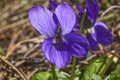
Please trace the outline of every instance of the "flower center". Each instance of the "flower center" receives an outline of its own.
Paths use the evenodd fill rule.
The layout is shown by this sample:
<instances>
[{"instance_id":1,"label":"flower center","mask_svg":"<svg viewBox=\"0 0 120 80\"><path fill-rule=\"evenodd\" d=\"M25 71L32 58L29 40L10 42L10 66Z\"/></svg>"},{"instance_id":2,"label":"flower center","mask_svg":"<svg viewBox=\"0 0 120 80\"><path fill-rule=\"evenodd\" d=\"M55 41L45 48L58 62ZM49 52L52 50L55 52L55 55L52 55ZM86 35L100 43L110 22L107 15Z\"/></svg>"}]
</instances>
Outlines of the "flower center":
<instances>
[{"instance_id":1,"label":"flower center","mask_svg":"<svg viewBox=\"0 0 120 80\"><path fill-rule=\"evenodd\" d=\"M95 33L94 32L94 29L92 28L88 28L87 31L91 34Z\"/></svg>"},{"instance_id":2,"label":"flower center","mask_svg":"<svg viewBox=\"0 0 120 80\"><path fill-rule=\"evenodd\" d=\"M60 36L56 36L55 39L56 43L59 43L61 41L61 37Z\"/></svg>"},{"instance_id":3,"label":"flower center","mask_svg":"<svg viewBox=\"0 0 120 80\"><path fill-rule=\"evenodd\" d=\"M61 30L60 26L58 26L57 33L58 33L55 37L55 42L58 43L61 41Z\"/></svg>"}]
</instances>

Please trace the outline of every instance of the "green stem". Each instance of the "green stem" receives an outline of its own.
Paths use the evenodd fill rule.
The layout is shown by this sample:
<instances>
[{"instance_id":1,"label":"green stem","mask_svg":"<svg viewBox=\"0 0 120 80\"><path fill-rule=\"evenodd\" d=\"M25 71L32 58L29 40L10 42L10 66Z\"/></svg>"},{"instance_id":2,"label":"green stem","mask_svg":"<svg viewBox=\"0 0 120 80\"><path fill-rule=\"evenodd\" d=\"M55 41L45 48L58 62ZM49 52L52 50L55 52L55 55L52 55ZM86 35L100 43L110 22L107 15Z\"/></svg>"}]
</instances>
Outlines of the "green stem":
<instances>
[{"instance_id":1,"label":"green stem","mask_svg":"<svg viewBox=\"0 0 120 80\"><path fill-rule=\"evenodd\" d=\"M53 80L58 80L57 77L55 70L55 65L53 64L51 64L52 73L53 77Z\"/></svg>"},{"instance_id":2,"label":"green stem","mask_svg":"<svg viewBox=\"0 0 120 80\"><path fill-rule=\"evenodd\" d=\"M87 12L85 8L81 22L80 31L78 32L83 34L84 32L84 25L85 19ZM72 66L71 79L69 80L74 80L75 71L76 61L77 60L74 56L73 59Z\"/></svg>"},{"instance_id":3,"label":"green stem","mask_svg":"<svg viewBox=\"0 0 120 80\"><path fill-rule=\"evenodd\" d=\"M80 29L79 33L83 34L84 32L84 26L85 18L87 14L87 10L85 9L82 17L80 25Z\"/></svg>"},{"instance_id":4,"label":"green stem","mask_svg":"<svg viewBox=\"0 0 120 80\"><path fill-rule=\"evenodd\" d=\"M115 14L117 15L113 14L110 14L110 15L103 17L97 20L100 20L104 22L108 22L112 19L118 19L120 15L118 14L119 15Z\"/></svg>"},{"instance_id":5,"label":"green stem","mask_svg":"<svg viewBox=\"0 0 120 80\"><path fill-rule=\"evenodd\" d=\"M115 55L114 53L113 55L109 56L108 57L101 67L101 68L98 74L102 76L103 76L110 66Z\"/></svg>"},{"instance_id":6,"label":"green stem","mask_svg":"<svg viewBox=\"0 0 120 80\"><path fill-rule=\"evenodd\" d=\"M84 31L84 26L85 18L87 13L86 9L85 9L82 17L80 29L79 33L82 33L83 35ZM73 58L72 66L71 79L69 80L74 80L74 76L75 72L76 60L77 60L74 56Z\"/></svg>"},{"instance_id":7,"label":"green stem","mask_svg":"<svg viewBox=\"0 0 120 80\"><path fill-rule=\"evenodd\" d=\"M78 0L74 0L75 3L80 4L80 1Z\"/></svg>"},{"instance_id":8,"label":"green stem","mask_svg":"<svg viewBox=\"0 0 120 80\"><path fill-rule=\"evenodd\" d=\"M72 66L71 79L69 80L74 80L74 76L75 72L76 60L77 60L74 56L73 58Z\"/></svg>"}]
</instances>

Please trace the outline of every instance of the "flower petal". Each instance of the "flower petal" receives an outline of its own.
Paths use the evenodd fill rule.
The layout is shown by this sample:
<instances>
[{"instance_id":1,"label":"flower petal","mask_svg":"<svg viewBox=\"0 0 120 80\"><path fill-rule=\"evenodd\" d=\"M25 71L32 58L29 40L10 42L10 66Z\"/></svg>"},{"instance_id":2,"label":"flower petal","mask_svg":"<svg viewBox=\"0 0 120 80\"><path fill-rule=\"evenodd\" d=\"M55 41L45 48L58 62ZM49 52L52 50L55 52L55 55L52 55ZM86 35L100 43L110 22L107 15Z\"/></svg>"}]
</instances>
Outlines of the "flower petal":
<instances>
[{"instance_id":1,"label":"flower petal","mask_svg":"<svg viewBox=\"0 0 120 80\"><path fill-rule=\"evenodd\" d=\"M76 20L77 18L75 26L73 27L72 32L76 32L75 33L79 32L80 28L80 24L81 20L84 10L85 9L79 6L80 5L76 5L76 9L80 12L76 15Z\"/></svg>"},{"instance_id":2,"label":"flower petal","mask_svg":"<svg viewBox=\"0 0 120 80\"><path fill-rule=\"evenodd\" d=\"M52 0L50 0L50 9L51 7L54 11L58 5L58 3Z\"/></svg>"},{"instance_id":3,"label":"flower petal","mask_svg":"<svg viewBox=\"0 0 120 80\"><path fill-rule=\"evenodd\" d=\"M57 27L55 23L54 22L52 17L53 13L48 10L44 8L39 6L34 6L36 7L31 8L29 12L29 17L30 21L34 28L38 30L40 33L46 37L53 37L56 32L57 32Z\"/></svg>"},{"instance_id":4,"label":"flower petal","mask_svg":"<svg viewBox=\"0 0 120 80\"><path fill-rule=\"evenodd\" d=\"M78 18L79 19L81 19L84 12L84 8L83 8L78 5L76 5L76 9L79 11Z\"/></svg>"},{"instance_id":5,"label":"flower petal","mask_svg":"<svg viewBox=\"0 0 120 80\"><path fill-rule=\"evenodd\" d=\"M99 8L97 0L86 0L86 6L88 13L88 18L93 24L96 20L97 15L98 17Z\"/></svg>"},{"instance_id":6,"label":"flower petal","mask_svg":"<svg viewBox=\"0 0 120 80\"><path fill-rule=\"evenodd\" d=\"M57 68L64 68L65 67L70 63L71 55L70 51L66 43L62 43L62 42L57 44L53 44L53 40L55 39L48 39L44 41L42 45L42 50L45 56L49 61L57 66Z\"/></svg>"},{"instance_id":7,"label":"flower petal","mask_svg":"<svg viewBox=\"0 0 120 80\"><path fill-rule=\"evenodd\" d=\"M76 15L76 20L77 18L76 23L71 32L72 32L75 33L73 32L78 33L80 29L79 16L80 15Z\"/></svg>"},{"instance_id":8,"label":"flower petal","mask_svg":"<svg viewBox=\"0 0 120 80\"><path fill-rule=\"evenodd\" d=\"M62 4L58 5L58 6L55 11L55 13L59 21L61 28L61 32L63 35L68 33L71 32L76 22L76 16L72 8L67 4Z\"/></svg>"},{"instance_id":9,"label":"flower petal","mask_svg":"<svg viewBox=\"0 0 120 80\"><path fill-rule=\"evenodd\" d=\"M108 29L106 25L102 22L96 22L94 28L95 32L96 30L97 37L96 35L98 42L99 43L103 45L108 45L112 43L113 41L113 37L111 33Z\"/></svg>"},{"instance_id":10,"label":"flower petal","mask_svg":"<svg viewBox=\"0 0 120 80\"><path fill-rule=\"evenodd\" d=\"M89 44L87 39L80 35L79 34L69 33L68 35L67 33L64 37L66 41L67 41L71 48L72 54L74 56L79 58L84 57L85 57L88 52L89 48Z\"/></svg>"},{"instance_id":11,"label":"flower petal","mask_svg":"<svg viewBox=\"0 0 120 80\"><path fill-rule=\"evenodd\" d=\"M87 37L87 38L89 42L90 46L90 50L91 48L94 52L98 47L98 43L96 39L96 33L94 32L93 34L89 34L88 32Z\"/></svg>"},{"instance_id":12,"label":"flower petal","mask_svg":"<svg viewBox=\"0 0 120 80\"><path fill-rule=\"evenodd\" d=\"M53 15L53 19L57 26L59 23L58 19L55 13Z\"/></svg>"},{"instance_id":13,"label":"flower petal","mask_svg":"<svg viewBox=\"0 0 120 80\"><path fill-rule=\"evenodd\" d=\"M76 23L72 30L73 34L74 32L77 33L78 33L80 29L80 24L78 20L76 20Z\"/></svg>"}]
</instances>

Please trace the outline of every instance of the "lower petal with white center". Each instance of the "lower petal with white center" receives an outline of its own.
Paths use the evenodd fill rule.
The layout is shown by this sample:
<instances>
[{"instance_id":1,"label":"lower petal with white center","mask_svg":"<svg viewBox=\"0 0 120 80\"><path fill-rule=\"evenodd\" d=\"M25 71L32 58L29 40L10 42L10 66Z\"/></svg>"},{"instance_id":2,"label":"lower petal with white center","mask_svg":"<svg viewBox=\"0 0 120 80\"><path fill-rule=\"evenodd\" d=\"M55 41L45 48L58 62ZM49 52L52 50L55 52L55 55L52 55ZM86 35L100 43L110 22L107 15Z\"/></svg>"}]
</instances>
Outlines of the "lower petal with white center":
<instances>
[{"instance_id":1,"label":"lower petal with white center","mask_svg":"<svg viewBox=\"0 0 120 80\"><path fill-rule=\"evenodd\" d=\"M70 62L71 58L71 55L70 50L67 44L63 42L55 43L53 43L54 38L53 40L53 38L49 39L46 39L42 44L42 50L45 56L48 60L49 61L57 66L57 68L63 68L67 66Z\"/></svg>"}]
</instances>

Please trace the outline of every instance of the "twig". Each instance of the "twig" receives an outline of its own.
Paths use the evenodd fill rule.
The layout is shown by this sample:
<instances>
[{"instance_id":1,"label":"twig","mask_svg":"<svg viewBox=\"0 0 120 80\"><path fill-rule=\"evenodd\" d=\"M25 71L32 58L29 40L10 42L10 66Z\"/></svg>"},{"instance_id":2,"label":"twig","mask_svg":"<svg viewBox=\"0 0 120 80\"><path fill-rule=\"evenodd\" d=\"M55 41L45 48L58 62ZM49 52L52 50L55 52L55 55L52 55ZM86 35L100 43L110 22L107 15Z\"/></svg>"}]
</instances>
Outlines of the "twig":
<instances>
[{"instance_id":1,"label":"twig","mask_svg":"<svg viewBox=\"0 0 120 80\"><path fill-rule=\"evenodd\" d=\"M39 69L37 67L28 77L29 80Z\"/></svg>"},{"instance_id":2,"label":"twig","mask_svg":"<svg viewBox=\"0 0 120 80\"><path fill-rule=\"evenodd\" d=\"M7 54L5 57L6 60L10 55L14 54L12 52L21 44L26 42L30 42L41 43L43 41L44 37L42 36L35 38L22 41L19 42L11 48L11 49Z\"/></svg>"},{"instance_id":3,"label":"twig","mask_svg":"<svg viewBox=\"0 0 120 80\"><path fill-rule=\"evenodd\" d=\"M37 44L31 49L26 53L25 54L22 58L23 59L24 59L37 48L41 45L39 43ZM26 61L24 60L23 60L19 62L15 65L17 67L24 63Z\"/></svg>"},{"instance_id":4,"label":"twig","mask_svg":"<svg viewBox=\"0 0 120 80\"><path fill-rule=\"evenodd\" d=\"M26 60L21 60L23 61L17 62L18 63L14 65L17 67L24 63L25 61Z\"/></svg>"},{"instance_id":5,"label":"twig","mask_svg":"<svg viewBox=\"0 0 120 80\"><path fill-rule=\"evenodd\" d=\"M101 53L102 51L103 56L105 53L103 49L103 46L100 44L97 45L99 46Z\"/></svg>"},{"instance_id":6,"label":"twig","mask_svg":"<svg viewBox=\"0 0 120 80\"><path fill-rule=\"evenodd\" d=\"M39 54L35 53L35 54L31 54L29 57L24 59L25 58L20 58L21 60L14 65L17 67L21 65L27 60L32 60L33 57ZM34 61L32 61L36 63L38 62Z\"/></svg>"},{"instance_id":7,"label":"twig","mask_svg":"<svg viewBox=\"0 0 120 80\"><path fill-rule=\"evenodd\" d=\"M31 49L26 53L25 54L23 58L25 58L32 52L41 45L39 43L37 44Z\"/></svg>"},{"instance_id":8,"label":"twig","mask_svg":"<svg viewBox=\"0 0 120 80\"><path fill-rule=\"evenodd\" d=\"M27 59L29 58L21 58L22 60L16 63L15 66L17 67L23 64L26 60ZM29 57L31 58L32 57L38 55L36 54L31 54Z\"/></svg>"},{"instance_id":9,"label":"twig","mask_svg":"<svg viewBox=\"0 0 120 80\"><path fill-rule=\"evenodd\" d=\"M80 62L80 63L87 64L88 64L88 61L92 60L95 56L96 58L96 54L92 55L85 60Z\"/></svg>"},{"instance_id":10,"label":"twig","mask_svg":"<svg viewBox=\"0 0 120 80\"><path fill-rule=\"evenodd\" d=\"M97 21L105 21L103 22L110 21L111 19L115 19L119 18L119 14L114 15L116 14L110 14L108 15L107 15L103 17L98 18Z\"/></svg>"},{"instance_id":11,"label":"twig","mask_svg":"<svg viewBox=\"0 0 120 80\"><path fill-rule=\"evenodd\" d=\"M96 54L95 54L91 56L86 59L87 62L91 60L95 57L96 57Z\"/></svg>"},{"instance_id":12,"label":"twig","mask_svg":"<svg viewBox=\"0 0 120 80\"><path fill-rule=\"evenodd\" d=\"M23 71L22 69L18 70L22 73L25 78L27 78L27 80L29 80L29 79Z\"/></svg>"},{"instance_id":13,"label":"twig","mask_svg":"<svg viewBox=\"0 0 120 80\"><path fill-rule=\"evenodd\" d=\"M112 6L103 12L101 16L102 17L107 13L112 10L116 8L120 8L120 6L116 5L115 5L113 6Z\"/></svg>"},{"instance_id":14,"label":"twig","mask_svg":"<svg viewBox=\"0 0 120 80\"><path fill-rule=\"evenodd\" d=\"M30 21L28 19L23 19L15 23L13 23L9 25L0 25L0 27L3 27L0 29L0 32L4 32L5 30L12 29L16 27L21 27L21 25L26 24L28 25L29 24L30 25L28 22ZM28 23L28 24L27 24Z\"/></svg>"},{"instance_id":15,"label":"twig","mask_svg":"<svg viewBox=\"0 0 120 80\"><path fill-rule=\"evenodd\" d=\"M19 31L15 31L12 36L11 41L8 47L7 51L7 53L10 49L14 44L18 37L22 32L21 30Z\"/></svg>"},{"instance_id":16,"label":"twig","mask_svg":"<svg viewBox=\"0 0 120 80\"><path fill-rule=\"evenodd\" d=\"M12 70L15 70L23 80L28 80L26 75L24 75L13 65L7 60L5 59L6 58L0 55L0 59L8 65L14 69Z\"/></svg>"}]
</instances>

